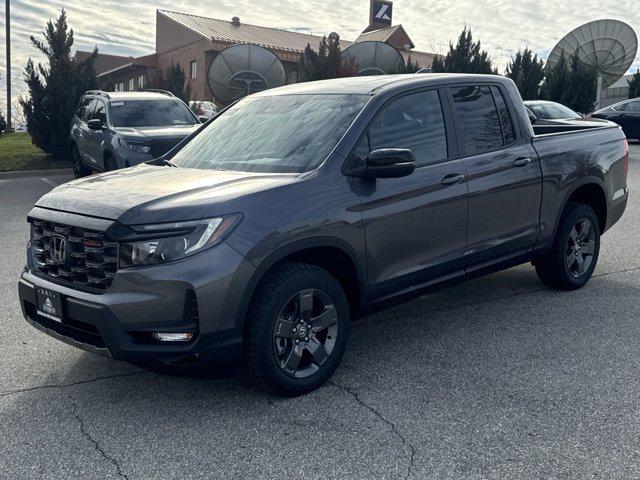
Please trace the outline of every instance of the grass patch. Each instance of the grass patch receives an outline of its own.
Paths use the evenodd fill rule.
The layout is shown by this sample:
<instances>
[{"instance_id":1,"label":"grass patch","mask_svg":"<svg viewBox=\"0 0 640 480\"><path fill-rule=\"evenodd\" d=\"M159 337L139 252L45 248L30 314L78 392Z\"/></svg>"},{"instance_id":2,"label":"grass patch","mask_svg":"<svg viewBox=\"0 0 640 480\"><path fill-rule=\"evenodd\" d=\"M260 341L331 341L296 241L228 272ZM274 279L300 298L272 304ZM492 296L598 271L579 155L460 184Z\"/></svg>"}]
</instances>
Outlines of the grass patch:
<instances>
[{"instance_id":1,"label":"grass patch","mask_svg":"<svg viewBox=\"0 0 640 480\"><path fill-rule=\"evenodd\" d=\"M55 160L32 144L29 134L25 133L10 133L0 135L0 171L15 171L66 168L70 168L72 164L68 161L60 160Z\"/></svg>"}]
</instances>

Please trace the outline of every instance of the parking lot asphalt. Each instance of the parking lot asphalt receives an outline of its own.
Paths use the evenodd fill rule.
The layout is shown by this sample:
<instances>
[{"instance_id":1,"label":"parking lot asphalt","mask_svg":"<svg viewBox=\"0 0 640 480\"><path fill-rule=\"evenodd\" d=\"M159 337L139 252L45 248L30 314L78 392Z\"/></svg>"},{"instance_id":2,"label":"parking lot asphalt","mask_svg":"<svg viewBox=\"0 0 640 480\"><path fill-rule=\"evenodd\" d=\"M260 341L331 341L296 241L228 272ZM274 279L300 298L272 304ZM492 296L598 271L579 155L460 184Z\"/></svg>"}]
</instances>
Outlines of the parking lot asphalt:
<instances>
[{"instance_id":1,"label":"parking lot asphalt","mask_svg":"<svg viewBox=\"0 0 640 480\"><path fill-rule=\"evenodd\" d=\"M640 144L633 145L629 182L632 197L623 219L604 238L595 278L582 290L565 294L548 290L539 282L530 264L445 289L356 322L344 360L330 384L309 395L294 399L271 398L238 379L202 380L159 375L81 351L38 333L23 320L17 299L17 280L22 269L28 232L25 216L37 198L69 176L0 178L0 479L59 478L107 479L194 478L335 478L534 479L640 478L640 256L637 239L640 232Z\"/></svg>"}]
</instances>

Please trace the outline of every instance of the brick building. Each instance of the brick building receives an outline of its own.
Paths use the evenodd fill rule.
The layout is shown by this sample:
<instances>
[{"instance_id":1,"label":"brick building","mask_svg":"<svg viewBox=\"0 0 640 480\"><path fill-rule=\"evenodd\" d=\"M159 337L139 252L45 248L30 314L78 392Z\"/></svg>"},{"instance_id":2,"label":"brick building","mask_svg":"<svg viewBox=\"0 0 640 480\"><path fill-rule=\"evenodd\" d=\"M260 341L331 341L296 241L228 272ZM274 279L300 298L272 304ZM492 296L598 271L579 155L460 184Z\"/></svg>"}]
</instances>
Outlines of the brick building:
<instances>
[{"instance_id":1,"label":"brick building","mask_svg":"<svg viewBox=\"0 0 640 480\"><path fill-rule=\"evenodd\" d=\"M102 83L120 91L139 90L153 85L155 79L173 62L183 66L192 89L193 98L199 100L216 100L207 80L210 66L219 53L228 47L239 44L259 45L273 52L282 63L286 74L286 83L298 82L298 61L307 43L316 49L322 37L313 35L247 24L235 17L229 21L164 10L156 10L156 38L155 53L136 58L99 54L95 68ZM402 25L390 25L390 19L378 23L373 16L374 2L391 5L387 0L372 0L372 13L369 24L363 33L353 41L341 40L340 44L343 49L356 42L373 41L384 42L396 48L405 60L410 56L423 67L430 67L434 57L431 53L415 51L414 45ZM89 53L80 51L76 54L80 59Z\"/></svg>"}]
</instances>

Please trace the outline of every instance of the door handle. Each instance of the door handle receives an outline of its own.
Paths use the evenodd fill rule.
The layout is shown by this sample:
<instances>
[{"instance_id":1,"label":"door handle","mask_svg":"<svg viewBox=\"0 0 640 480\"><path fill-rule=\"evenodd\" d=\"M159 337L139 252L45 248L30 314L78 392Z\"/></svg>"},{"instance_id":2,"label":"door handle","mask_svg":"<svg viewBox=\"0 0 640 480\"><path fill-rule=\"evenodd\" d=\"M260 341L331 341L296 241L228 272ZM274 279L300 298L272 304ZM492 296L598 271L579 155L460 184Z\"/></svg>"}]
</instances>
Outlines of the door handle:
<instances>
[{"instance_id":1,"label":"door handle","mask_svg":"<svg viewBox=\"0 0 640 480\"><path fill-rule=\"evenodd\" d=\"M451 174L444 177L441 182L443 186L451 186L462 182L465 181L466 177L464 174Z\"/></svg>"},{"instance_id":2,"label":"door handle","mask_svg":"<svg viewBox=\"0 0 640 480\"><path fill-rule=\"evenodd\" d=\"M521 157L523 158L518 158L513 162L513 166L516 167L523 167L529 165L532 161L532 159L528 157Z\"/></svg>"}]
</instances>

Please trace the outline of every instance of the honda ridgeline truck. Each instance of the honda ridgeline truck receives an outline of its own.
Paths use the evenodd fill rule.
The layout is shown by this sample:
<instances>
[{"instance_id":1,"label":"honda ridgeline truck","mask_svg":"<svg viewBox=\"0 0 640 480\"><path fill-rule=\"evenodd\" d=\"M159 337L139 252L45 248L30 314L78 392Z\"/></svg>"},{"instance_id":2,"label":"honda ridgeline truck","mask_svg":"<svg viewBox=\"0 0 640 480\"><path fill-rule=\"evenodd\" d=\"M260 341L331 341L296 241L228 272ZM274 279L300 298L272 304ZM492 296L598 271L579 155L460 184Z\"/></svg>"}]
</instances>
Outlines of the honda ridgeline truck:
<instances>
[{"instance_id":1,"label":"honda ridgeline truck","mask_svg":"<svg viewBox=\"0 0 640 480\"><path fill-rule=\"evenodd\" d=\"M365 312L446 284L531 261L543 283L554 289L574 290L588 283L598 260L601 236L621 218L627 203L628 144L619 126L606 122L533 127L513 81L497 76L435 74L347 78L287 86L254 94L232 105L164 157L134 167L68 182L43 196L28 215L31 231L26 265L18 286L23 315L35 328L79 348L144 366L162 365L174 369L199 367L213 372L243 364L256 383L283 395L297 395L317 388L331 377L345 350L351 320Z\"/></svg>"}]
</instances>

